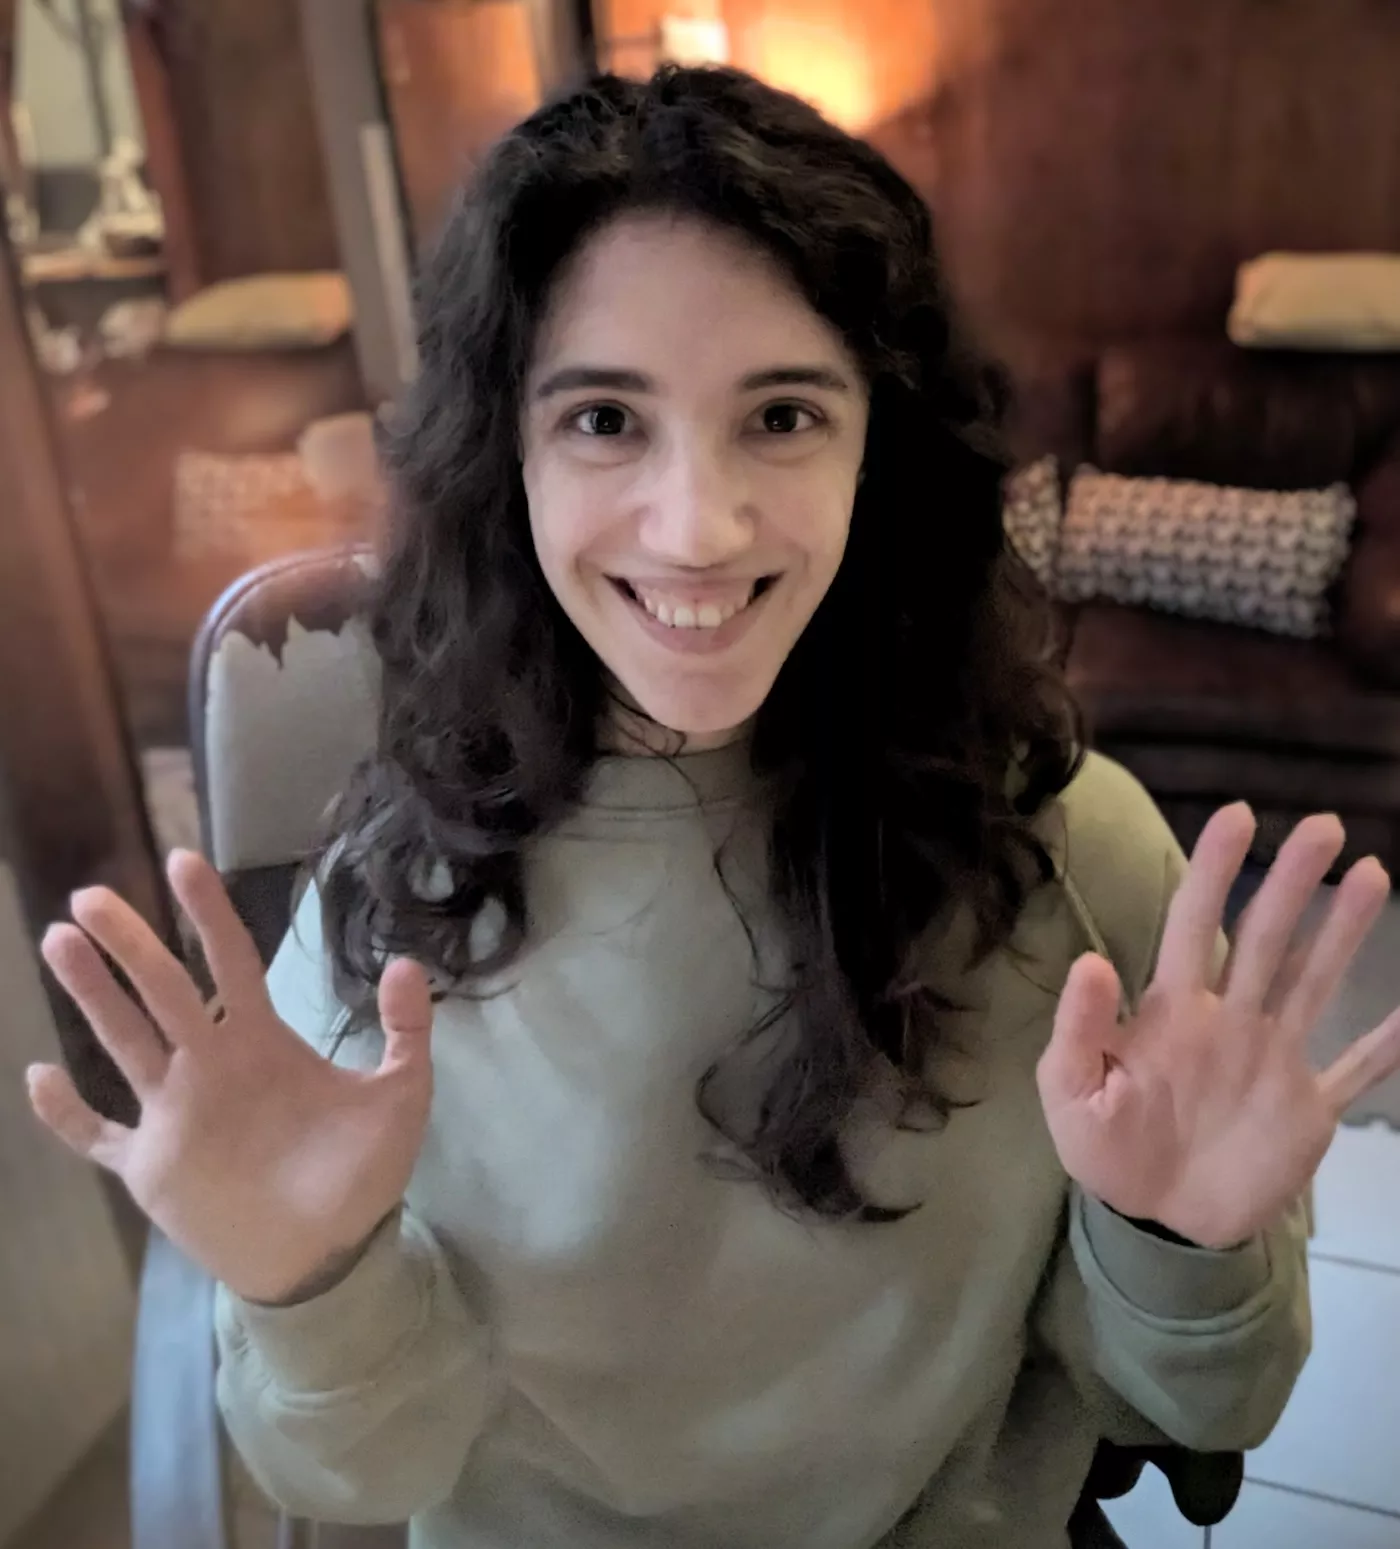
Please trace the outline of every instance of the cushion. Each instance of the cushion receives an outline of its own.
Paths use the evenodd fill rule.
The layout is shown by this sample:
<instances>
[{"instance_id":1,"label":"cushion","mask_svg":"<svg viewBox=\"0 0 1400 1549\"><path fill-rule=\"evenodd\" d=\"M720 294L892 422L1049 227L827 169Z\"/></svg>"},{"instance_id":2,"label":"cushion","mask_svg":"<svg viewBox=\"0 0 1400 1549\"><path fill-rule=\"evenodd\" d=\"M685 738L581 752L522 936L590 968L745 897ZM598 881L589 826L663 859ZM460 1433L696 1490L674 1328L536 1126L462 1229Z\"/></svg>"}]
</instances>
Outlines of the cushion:
<instances>
[{"instance_id":1,"label":"cushion","mask_svg":"<svg viewBox=\"0 0 1400 1549\"><path fill-rule=\"evenodd\" d=\"M209 857L225 874L271 868L298 861L318 841L323 813L361 758L374 748L380 666L363 615L373 563L367 552L342 550L283 556L248 574L216 603L198 637L193 655L191 720L196 780L205 804L204 819Z\"/></svg>"},{"instance_id":2,"label":"cushion","mask_svg":"<svg viewBox=\"0 0 1400 1549\"><path fill-rule=\"evenodd\" d=\"M1042 585L1049 589L1052 583L1062 514L1062 503L1057 460L1052 454L1011 472L1004 485L1003 521L1008 539Z\"/></svg>"},{"instance_id":3,"label":"cushion","mask_svg":"<svg viewBox=\"0 0 1400 1549\"><path fill-rule=\"evenodd\" d=\"M1356 502L1343 484L1319 490L1263 491L1157 478L1134 479L1082 467L1071 480L1055 575L1055 590L1064 602L1107 600L1306 638L1328 632L1327 594L1346 561Z\"/></svg>"},{"instance_id":4,"label":"cushion","mask_svg":"<svg viewBox=\"0 0 1400 1549\"><path fill-rule=\"evenodd\" d=\"M254 350L316 348L332 344L349 330L353 317L351 294L345 277L337 272L261 274L218 283L195 294L169 314L162 342L167 347L216 350Z\"/></svg>"},{"instance_id":5,"label":"cushion","mask_svg":"<svg viewBox=\"0 0 1400 1549\"><path fill-rule=\"evenodd\" d=\"M1400 253L1319 254L1270 253L1241 266L1237 274L1235 300L1227 322L1229 337L1237 344L1252 347L1342 351L1400 351Z\"/></svg>"}]
</instances>

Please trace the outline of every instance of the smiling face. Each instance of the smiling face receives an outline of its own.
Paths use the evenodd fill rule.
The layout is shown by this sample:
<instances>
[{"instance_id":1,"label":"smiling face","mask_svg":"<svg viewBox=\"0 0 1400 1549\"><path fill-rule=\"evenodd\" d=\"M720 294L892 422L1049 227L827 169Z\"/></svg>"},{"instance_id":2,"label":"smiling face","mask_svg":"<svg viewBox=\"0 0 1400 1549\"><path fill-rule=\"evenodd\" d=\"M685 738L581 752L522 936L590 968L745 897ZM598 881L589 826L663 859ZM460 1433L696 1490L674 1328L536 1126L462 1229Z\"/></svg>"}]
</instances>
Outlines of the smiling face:
<instances>
[{"instance_id":1,"label":"smiling face","mask_svg":"<svg viewBox=\"0 0 1400 1549\"><path fill-rule=\"evenodd\" d=\"M543 321L524 394L521 433L524 481L534 542L543 573L562 607L628 699L695 749L724 742L755 714L836 574L844 553L865 440L869 396L858 367L834 329L810 306L773 261L736 237L690 220L652 215L621 218L595 235L566 268Z\"/></svg>"}]
</instances>

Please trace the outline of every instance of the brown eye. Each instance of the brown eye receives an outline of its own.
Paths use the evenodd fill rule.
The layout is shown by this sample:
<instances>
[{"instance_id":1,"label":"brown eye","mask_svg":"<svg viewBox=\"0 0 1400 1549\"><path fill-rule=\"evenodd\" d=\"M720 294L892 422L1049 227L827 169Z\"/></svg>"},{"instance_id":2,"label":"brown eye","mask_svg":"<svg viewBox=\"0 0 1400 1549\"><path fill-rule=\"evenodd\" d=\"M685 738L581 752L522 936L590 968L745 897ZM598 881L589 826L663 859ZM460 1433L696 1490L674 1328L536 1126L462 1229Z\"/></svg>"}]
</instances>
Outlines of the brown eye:
<instances>
[{"instance_id":1,"label":"brown eye","mask_svg":"<svg viewBox=\"0 0 1400 1549\"><path fill-rule=\"evenodd\" d=\"M575 422L580 430L586 435L600 437L615 437L625 434L627 427L626 411L615 405L600 405L583 410L576 418Z\"/></svg>"},{"instance_id":2,"label":"brown eye","mask_svg":"<svg viewBox=\"0 0 1400 1549\"><path fill-rule=\"evenodd\" d=\"M795 403L776 403L766 407L762 412L763 427L766 432L776 435L790 435L809 427L804 421L813 421L814 417L810 411Z\"/></svg>"}]
</instances>

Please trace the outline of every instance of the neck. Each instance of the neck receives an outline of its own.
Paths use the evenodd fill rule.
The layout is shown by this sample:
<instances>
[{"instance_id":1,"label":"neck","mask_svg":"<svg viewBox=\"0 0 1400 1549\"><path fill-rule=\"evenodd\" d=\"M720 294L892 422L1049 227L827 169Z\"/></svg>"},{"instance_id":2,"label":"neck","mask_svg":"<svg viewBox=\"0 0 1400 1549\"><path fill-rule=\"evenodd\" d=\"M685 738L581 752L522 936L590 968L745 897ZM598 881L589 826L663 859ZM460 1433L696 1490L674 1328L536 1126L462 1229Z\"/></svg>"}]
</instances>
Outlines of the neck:
<instances>
[{"instance_id":1,"label":"neck","mask_svg":"<svg viewBox=\"0 0 1400 1549\"><path fill-rule=\"evenodd\" d=\"M688 734L668 728L649 717L630 701L613 700L600 732L600 746L604 752L631 757L671 757L715 751L741 741L747 733L746 725L715 732Z\"/></svg>"}]
</instances>

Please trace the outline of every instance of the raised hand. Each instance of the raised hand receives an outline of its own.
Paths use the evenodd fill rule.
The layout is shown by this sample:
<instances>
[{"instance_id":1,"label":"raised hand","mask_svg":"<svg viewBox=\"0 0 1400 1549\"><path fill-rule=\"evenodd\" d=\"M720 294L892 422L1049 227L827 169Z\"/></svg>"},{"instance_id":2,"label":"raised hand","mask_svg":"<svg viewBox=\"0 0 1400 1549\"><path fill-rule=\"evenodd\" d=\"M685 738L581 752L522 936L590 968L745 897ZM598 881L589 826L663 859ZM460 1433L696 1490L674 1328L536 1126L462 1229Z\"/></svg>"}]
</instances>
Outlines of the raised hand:
<instances>
[{"instance_id":1,"label":"raised hand","mask_svg":"<svg viewBox=\"0 0 1400 1549\"><path fill-rule=\"evenodd\" d=\"M1083 1189L1125 1216L1152 1221L1201 1246L1221 1248L1240 1243L1274 1222L1306 1187L1330 1144L1342 1112L1367 1089L1400 1067L1400 1010L1356 1042L1329 1069L1317 1073L1308 1061L1308 1039L1382 909L1390 883L1379 861L1365 859L1346 873L1316 934L1294 946L1301 917L1343 849L1344 833L1336 817L1309 817L1289 837L1242 918L1224 972L1216 974L1216 947L1228 896L1251 845L1255 822L1246 806L1216 812L1199 840L1187 874L1169 909L1155 975L1134 1017L1120 1022L1121 990L1115 970L1092 953L1074 964L1061 997L1054 1032L1037 1070L1043 1109L1062 1164Z\"/></svg>"},{"instance_id":2,"label":"raised hand","mask_svg":"<svg viewBox=\"0 0 1400 1549\"><path fill-rule=\"evenodd\" d=\"M351 1262L403 1196L421 1146L431 1099L431 999L423 969L404 959L388 966L378 993L386 1046L378 1070L363 1073L338 1067L312 1049L276 1015L265 987L261 962L214 869L195 853L176 852L168 869L175 894L199 934L222 1007L217 1018L207 1009L193 980L133 909L104 887L80 891L71 901L75 925L55 924L44 937L42 954L132 1086L142 1106L138 1124L132 1129L101 1118L82 1101L65 1071L47 1065L30 1068L30 1099L39 1118L74 1150L116 1173L151 1220L207 1272L247 1299L284 1302L309 1294ZM122 989L92 943L121 967L146 1009Z\"/></svg>"}]
</instances>

